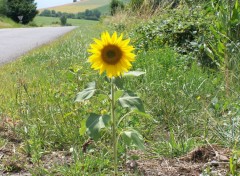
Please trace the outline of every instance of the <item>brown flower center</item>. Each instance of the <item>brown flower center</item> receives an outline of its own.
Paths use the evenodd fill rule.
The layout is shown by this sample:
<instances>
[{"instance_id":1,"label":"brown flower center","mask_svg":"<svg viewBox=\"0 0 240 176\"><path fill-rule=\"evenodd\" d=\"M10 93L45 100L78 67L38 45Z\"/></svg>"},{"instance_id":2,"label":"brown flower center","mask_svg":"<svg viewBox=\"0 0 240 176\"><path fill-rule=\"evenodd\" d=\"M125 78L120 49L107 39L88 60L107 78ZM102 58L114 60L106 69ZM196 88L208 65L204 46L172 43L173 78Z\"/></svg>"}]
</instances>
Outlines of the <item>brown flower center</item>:
<instances>
[{"instance_id":1,"label":"brown flower center","mask_svg":"<svg viewBox=\"0 0 240 176\"><path fill-rule=\"evenodd\" d=\"M114 45L108 45L103 48L101 56L102 56L104 62L108 63L109 64L114 65L118 63L122 56L122 52L118 46Z\"/></svg>"}]
</instances>

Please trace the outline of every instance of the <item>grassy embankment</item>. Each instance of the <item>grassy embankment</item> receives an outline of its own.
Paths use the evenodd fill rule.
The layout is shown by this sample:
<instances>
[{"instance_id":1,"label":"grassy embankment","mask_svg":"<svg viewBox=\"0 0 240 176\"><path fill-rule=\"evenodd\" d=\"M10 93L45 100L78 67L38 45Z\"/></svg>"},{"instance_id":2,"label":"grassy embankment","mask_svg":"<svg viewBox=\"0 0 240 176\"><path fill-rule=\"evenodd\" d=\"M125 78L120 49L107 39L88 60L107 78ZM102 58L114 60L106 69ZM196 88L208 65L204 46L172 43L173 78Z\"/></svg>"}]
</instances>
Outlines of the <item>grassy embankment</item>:
<instances>
[{"instance_id":1,"label":"grassy embankment","mask_svg":"<svg viewBox=\"0 0 240 176\"><path fill-rule=\"evenodd\" d=\"M23 25L16 23L10 19L6 17L0 15L0 28L13 28L22 27Z\"/></svg>"}]
</instances>

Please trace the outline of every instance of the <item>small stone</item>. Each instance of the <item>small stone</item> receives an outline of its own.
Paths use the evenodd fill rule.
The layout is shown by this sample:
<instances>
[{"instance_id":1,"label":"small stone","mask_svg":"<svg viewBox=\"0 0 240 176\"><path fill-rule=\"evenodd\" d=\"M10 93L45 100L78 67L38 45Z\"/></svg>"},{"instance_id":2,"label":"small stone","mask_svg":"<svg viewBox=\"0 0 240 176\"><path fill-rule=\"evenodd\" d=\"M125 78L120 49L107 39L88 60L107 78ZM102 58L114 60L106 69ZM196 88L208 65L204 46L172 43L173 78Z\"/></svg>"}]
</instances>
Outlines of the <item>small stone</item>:
<instances>
[{"instance_id":1,"label":"small stone","mask_svg":"<svg viewBox=\"0 0 240 176\"><path fill-rule=\"evenodd\" d=\"M213 160L212 162L211 160L211 166L217 167L218 165L219 167L219 163L217 161Z\"/></svg>"},{"instance_id":2,"label":"small stone","mask_svg":"<svg viewBox=\"0 0 240 176\"><path fill-rule=\"evenodd\" d=\"M223 155L219 155L219 159L220 161L224 161L228 162L229 160L229 158L227 156Z\"/></svg>"},{"instance_id":3,"label":"small stone","mask_svg":"<svg viewBox=\"0 0 240 176\"><path fill-rule=\"evenodd\" d=\"M126 163L128 167L131 167L129 168L133 169L137 167L137 165L136 161L132 160L128 160Z\"/></svg>"}]
</instances>

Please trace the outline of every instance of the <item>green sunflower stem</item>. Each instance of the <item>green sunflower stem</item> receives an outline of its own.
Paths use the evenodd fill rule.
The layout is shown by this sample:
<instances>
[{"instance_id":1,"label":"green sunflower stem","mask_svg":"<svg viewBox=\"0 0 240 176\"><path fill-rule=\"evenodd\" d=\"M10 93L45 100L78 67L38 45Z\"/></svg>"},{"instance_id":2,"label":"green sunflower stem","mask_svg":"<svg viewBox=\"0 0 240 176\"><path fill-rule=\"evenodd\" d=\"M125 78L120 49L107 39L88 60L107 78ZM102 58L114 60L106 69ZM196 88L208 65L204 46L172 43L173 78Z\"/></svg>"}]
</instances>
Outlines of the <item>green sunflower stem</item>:
<instances>
[{"instance_id":1,"label":"green sunflower stem","mask_svg":"<svg viewBox=\"0 0 240 176\"><path fill-rule=\"evenodd\" d=\"M111 109L112 125L113 144L113 148L114 164L114 175L117 176L118 172L117 166L118 168L117 159L117 149L116 132L116 125L115 108L115 97L114 95L115 91L114 78L112 78L111 81Z\"/></svg>"}]
</instances>

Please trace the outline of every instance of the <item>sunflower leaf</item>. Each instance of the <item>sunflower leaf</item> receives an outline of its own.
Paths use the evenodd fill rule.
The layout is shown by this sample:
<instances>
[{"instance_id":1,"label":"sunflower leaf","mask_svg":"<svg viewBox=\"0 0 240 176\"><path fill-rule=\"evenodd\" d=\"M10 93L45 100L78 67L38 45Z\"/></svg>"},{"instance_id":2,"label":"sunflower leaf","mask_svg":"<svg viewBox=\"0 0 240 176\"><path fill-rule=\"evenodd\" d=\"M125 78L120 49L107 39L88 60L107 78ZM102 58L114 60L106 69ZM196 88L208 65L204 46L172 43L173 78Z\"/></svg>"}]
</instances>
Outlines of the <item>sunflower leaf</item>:
<instances>
[{"instance_id":1,"label":"sunflower leaf","mask_svg":"<svg viewBox=\"0 0 240 176\"><path fill-rule=\"evenodd\" d=\"M87 117L86 124L87 132L91 138L93 138L95 140L99 139L100 135L100 131L101 129L106 127L111 119L109 115L98 115L93 113L92 112L88 118Z\"/></svg>"},{"instance_id":2,"label":"sunflower leaf","mask_svg":"<svg viewBox=\"0 0 240 176\"><path fill-rule=\"evenodd\" d=\"M116 77L114 80L114 84L115 84L117 88L122 89L123 89L123 81L122 77Z\"/></svg>"},{"instance_id":3,"label":"sunflower leaf","mask_svg":"<svg viewBox=\"0 0 240 176\"><path fill-rule=\"evenodd\" d=\"M147 72L139 71L130 71L126 73L125 72L123 76L125 77L128 76L132 76L137 77L142 75L146 73Z\"/></svg>"},{"instance_id":4,"label":"sunflower leaf","mask_svg":"<svg viewBox=\"0 0 240 176\"><path fill-rule=\"evenodd\" d=\"M142 112L145 112L143 104L141 100L138 96L133 93L129 91L125 92L124 94L120 99L119 97L119 102L122 107L125 108L130 108L132 110L136 109Z\"/></svg>"},{"instance_id":5,"label":"sunflower leaf","mask_svg":"<svg viewBox=\"0 0 240 176\"><path fill-rule=\"evenodd\" d=\"M114 96L114 100L117 101L124 93L124 91L122 90L117 90L116 92L115 90ZM112 97L111 93L109 96L110 100Z\"/></svg>"},{"instance_id":6,"label":"sunflower leaf","mask_svg":"<svg viewBox=\"0 0 240 176\"><path fill-rule=\"evenodd\" d=\"M127 129L127 130L122 132L121 135L121 136L123 140L128 146L133 145L137 147L142 150L144 150L145 149L144 142L142 135L135 130L133 129Z\"/></svg>"},{"instance_id":7,"label":"sunflower leaf","mask_svg":"<svg viewBox=\"0 0 240 176\"><path fill-rule=\"evenodd\" d=\"M75 99L75 102L83 102L83 101L88 99L92 97L94 94L96 90L96 83L94 82L90 82L87 86L87 88L82 91L78 93Z\"/></svg>"}]
</instances>

